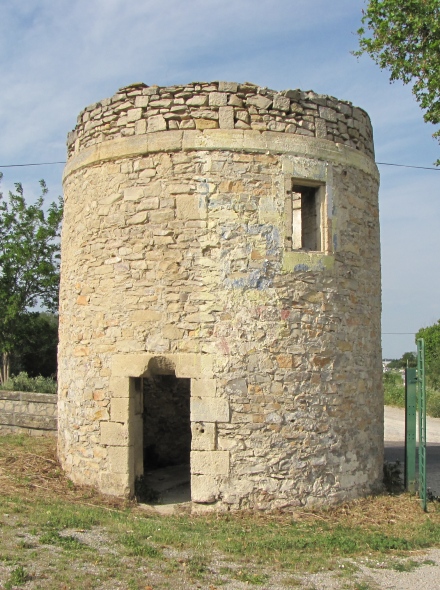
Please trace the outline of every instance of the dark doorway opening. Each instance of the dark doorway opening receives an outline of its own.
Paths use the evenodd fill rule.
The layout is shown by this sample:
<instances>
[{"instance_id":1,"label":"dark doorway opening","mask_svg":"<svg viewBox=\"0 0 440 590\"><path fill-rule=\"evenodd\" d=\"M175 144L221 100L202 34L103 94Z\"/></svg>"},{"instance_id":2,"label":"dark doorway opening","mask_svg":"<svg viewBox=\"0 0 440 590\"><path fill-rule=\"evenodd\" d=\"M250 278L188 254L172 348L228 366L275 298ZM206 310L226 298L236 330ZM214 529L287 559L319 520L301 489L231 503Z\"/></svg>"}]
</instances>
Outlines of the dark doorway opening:
<instances>
[{"instance_id":1,"label":"dark doorway opening","mask_svg":"<svg viewBox=\"0 0 440 590\"><path fill-rule=\"evenodd\" d=\"M150 502L155 500L161 503L172 503L190 500L190 462L191 440L190 407L190 379L177 378L173 372L167 370L166 374L154 374L148 378L143 378L143 396L144 400L143 417L143 441L144 477L146 489L150 491Z\"/></svg>"}]
</instances>

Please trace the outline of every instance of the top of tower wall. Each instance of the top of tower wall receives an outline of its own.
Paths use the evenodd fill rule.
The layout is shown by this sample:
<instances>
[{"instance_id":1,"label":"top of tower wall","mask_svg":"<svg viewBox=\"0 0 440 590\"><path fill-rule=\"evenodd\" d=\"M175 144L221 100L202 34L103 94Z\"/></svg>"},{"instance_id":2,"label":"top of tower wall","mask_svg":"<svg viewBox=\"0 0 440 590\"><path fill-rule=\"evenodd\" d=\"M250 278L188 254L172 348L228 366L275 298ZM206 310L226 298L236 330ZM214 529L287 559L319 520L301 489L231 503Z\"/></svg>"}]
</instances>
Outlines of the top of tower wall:
<instances>
[{"instance_id":1,"label":"top of tower wall","mask_svg":"<svg viewBox=\"0 0 440 590\"><path fill-rule=\"evenodd\" d=\"M314 137L346 145L360 151L374 159L374 151L372 129L369 117L363 110L346 101L341 101L333 97L317 94L312 91L286 90L279 92L248 83L220 82L207 83L199 82L168 87L148 86L143 83L135 83L120 89L115 95L89 106L79 114L76 127L68 136L67 144L69 157L92 145L126 136L154 133L167 130L188 129L236 129L263 132L268 131Z\"/></svg>"}]
</instances>

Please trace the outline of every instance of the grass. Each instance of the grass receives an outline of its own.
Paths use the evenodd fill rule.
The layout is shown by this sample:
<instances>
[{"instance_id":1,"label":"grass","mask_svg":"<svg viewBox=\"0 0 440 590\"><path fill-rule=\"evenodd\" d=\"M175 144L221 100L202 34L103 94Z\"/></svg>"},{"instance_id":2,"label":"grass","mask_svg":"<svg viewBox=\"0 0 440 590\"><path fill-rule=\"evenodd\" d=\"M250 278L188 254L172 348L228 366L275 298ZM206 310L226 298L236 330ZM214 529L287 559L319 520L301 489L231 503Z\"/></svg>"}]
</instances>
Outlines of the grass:
<instances>
[{"instance_id":1,"label":"grass","mask_svg":"<svg viewBox=\"0 0 440 590\"><path fill-rule=\"evenodd\" d=\"M335 508L265 513L252 512L194 515L185 514L163 517L145 511L133 503L104 496L89 488L76 486L67 480L57 465L53 440L12 436L0 437L0 528L2 540L0 551L0 586L25 584L31 575L34 589L71 588L71 580L86 590L98 588L170 588L217 587L235 580L254 588L269 586L274 575L286 580L300 579L304 572L341 571L340 565L364 556L409 565L396 567L413 567L414 551L440 546L440 511L437 503L430 504L429 514L422 513L418 500L407 495L393 496L386 495L358 500ZM357 567L346 565L354 577Z\"/></svg>"},{"instance_id":2,"label":"grass","mask_svg":"<svg viewBox=\"0 0 440 590\"><path fill-rule=\"evenodd\" d=\"M405 407L405 390L404 383L400 374L398 373L389 372L384 374L383 378L384 388L384 401L385 405L400 407ZM427 415L434 417L440 417L440 391L439 391L427 386L426 391L426 395Z\"/></svg>"},{"instance_id":3,"label":"grass","mask_svg":"<svg viewBox=\"0 0 440 590\"><path fill-rule=\"evenodd\" d=\"M29 576L25 569L21 566L18 566L14 569L13 569L8 580L5 582L4 586L5 590L11 590L13 587L22 586L29 580Z\"/></svg>"}]
</instances>

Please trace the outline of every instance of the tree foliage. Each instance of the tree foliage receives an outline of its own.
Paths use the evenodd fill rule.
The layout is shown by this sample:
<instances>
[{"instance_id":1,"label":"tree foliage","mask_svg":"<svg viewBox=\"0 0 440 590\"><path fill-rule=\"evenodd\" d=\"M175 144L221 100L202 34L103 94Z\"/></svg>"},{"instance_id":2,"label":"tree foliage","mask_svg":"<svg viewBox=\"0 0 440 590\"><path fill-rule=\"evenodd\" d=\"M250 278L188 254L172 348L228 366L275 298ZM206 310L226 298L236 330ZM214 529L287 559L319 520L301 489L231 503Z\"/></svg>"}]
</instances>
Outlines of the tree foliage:
<instances>
[{"instance_id":1,"label":"tree foliage","mask_svg":"<svg viewBox=\"0 0 440 590\"><path fill-rule=\"evenodd\" d=\"M358 31L360 49L353 53L358 56L366 53L383 69L389 69L391 81L400 80L405 84L413 83L413 93L424 112L424 120L437 125L440 121L440 0L368 0L367 10L363 11L362 26ZM435 132L435 136L439 137L440 132Z\"/></svg>"},{"instance_id":2,"label":"tree foliage","mask_svg":"<svg viewBox=\"0 0 440 590\"><path fill-rule=\"evenodd\" d=\"M417 367L417 355L413 352L405 352L400 359L391 360L388 364L388 368L393 369L399 369L409 367Z\"/></svg>"},{"instance_id":3,"label":"tree foliage","mask_svg":"<svg viewBox=\"0 0 440 590\"><path fill-rule=\"evenodd\" d=\"M10 356L10 368L12 374L17 375L21 372L26 372L30 377L34 378L38 376L49 377L56 377L57 369L58 320L58 315L47 312L27 312L21 315L20 319L17 323L15 336L16 340L19 344L13 351Z\"/></svg>"},{"instance_id":4,"label":"tree foliage","mask_svg":"<svg viewBox=\"0 0 440 590\"><path fill-rule=\"evenodd\" d=\"M56 310L58 303L59 271L59 239L62 216L62 202L60 198L58 203L52 203L45 212L44 199L48 191L44 182L40 180L41 194L33 205L28 205L25 200L21 183L15 183L15 192L10 192L6 199L0 192L0 351L2 355L2 370L0 374L0 380L5 381L9 375L9 355L20 345L24 316L37 306L50 311Z\"/></svg>"},{"instance_id":5,"label":"tree foliage","mask_svg":"<svg viewBox=\"0 0 440 590\"><path fill-rule=\"evenodd\" d=\"M429 379L433 387L440 390L440 319L436 323L431 326L425 328L421 328L416 334L416 338L423 338L425 342L425 361Z\"/></svg>"}]
</instances>

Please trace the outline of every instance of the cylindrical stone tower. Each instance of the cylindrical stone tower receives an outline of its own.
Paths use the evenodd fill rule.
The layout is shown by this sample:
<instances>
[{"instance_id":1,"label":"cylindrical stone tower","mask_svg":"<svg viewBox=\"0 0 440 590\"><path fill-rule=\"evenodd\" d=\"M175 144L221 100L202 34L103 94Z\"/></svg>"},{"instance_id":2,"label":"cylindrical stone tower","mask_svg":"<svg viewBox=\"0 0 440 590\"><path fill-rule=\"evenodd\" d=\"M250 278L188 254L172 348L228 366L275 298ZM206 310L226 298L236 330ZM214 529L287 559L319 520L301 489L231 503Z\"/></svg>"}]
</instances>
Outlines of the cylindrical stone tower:
<instances>
[{"instance_id":1,"label":"cylindrical stone tower","mask_svg":"<svg viewBox=\"0 0 440 590\"><path fill-rule=\"evenodd\" d=\"M381 379L378 172L374 161L371 124L365 111L331 97L295 90L276 92L247 83L212 82L166 87L133 84L83 111L68 141L69 158L64 174L65 212L62 243L59 367L59 457L72 481L91 484L112 495L133 495L136 484L158 468L176 467L190 482L192 501L233 508L248 507L268 508L336 502L370 493L380 487L383 455L383 405Z\"/></svg>"}]
</instances>

